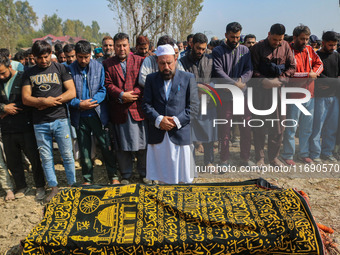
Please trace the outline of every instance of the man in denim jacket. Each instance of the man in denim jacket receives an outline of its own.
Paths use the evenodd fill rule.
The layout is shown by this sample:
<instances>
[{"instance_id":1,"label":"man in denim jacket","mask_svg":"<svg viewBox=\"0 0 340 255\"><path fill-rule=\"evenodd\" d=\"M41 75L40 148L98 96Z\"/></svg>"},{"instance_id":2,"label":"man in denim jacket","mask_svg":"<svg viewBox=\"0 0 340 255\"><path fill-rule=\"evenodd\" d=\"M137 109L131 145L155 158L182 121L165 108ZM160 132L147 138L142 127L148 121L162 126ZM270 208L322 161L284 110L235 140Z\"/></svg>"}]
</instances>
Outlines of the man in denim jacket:
<instances>
[{"instance_id":1,"label":"man in denim jacket","mask_svg":"<svg viewBox=\"0 0 340 255\"><path fill-rule=\"evenodd\" d=\"M97 61L91 59L91 46L89 42L82 40L77 43L75 48L77 60L69 66L76 88L76 97L69 102L71 118L71 123L76 129L80 153L80 159L83 177L85 186L93 183L93 165L91 159L91 132L95 135L100 146L106 167L109 179L111 184L119 184L118 177L116 173L115 162L114 158L110 150L107 125L109 120L106 102L106 89L104 86L105 75L103 65Z\"/></svg>"}]
</instances>

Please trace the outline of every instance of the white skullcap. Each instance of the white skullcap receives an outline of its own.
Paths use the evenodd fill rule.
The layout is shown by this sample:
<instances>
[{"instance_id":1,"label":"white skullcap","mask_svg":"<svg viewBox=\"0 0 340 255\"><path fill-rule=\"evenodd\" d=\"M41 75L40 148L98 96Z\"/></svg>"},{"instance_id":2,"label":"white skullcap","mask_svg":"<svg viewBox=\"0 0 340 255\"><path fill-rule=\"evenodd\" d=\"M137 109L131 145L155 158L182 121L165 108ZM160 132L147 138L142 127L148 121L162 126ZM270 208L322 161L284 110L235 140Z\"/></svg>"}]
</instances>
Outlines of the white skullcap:
<instances>
[{"instance_id":1,"label":"white skullcap","mask_svg":"<svg viewBox=\"0 0 340 255\"><path fill-rule=\"evenodd\" d=\"M177 44L174 44L174 49L178 49L178 48Z\"/></svg>"},{"instance_id":2,"label":"white skullcap","mask_svg":"<svg viewBox=\"0 0 340 255\"><path fill-rule=\"evenodd\" d=\"M51 57L53 59L57 59L57 56L54 54L52 54Z\"/></svg>"},{"instance_id":3,"label":"white skullcap","mask_svg":"<svg viewBox=\"0 0 340 255\"><path fill-rule=\"evenodd\" d=\"M165 44L167 45L162 45L157 47L156 54L157 56L170 55L175 55L175 52L173 46L169 45L171 44Z\"/></svg>"}]
</instances>

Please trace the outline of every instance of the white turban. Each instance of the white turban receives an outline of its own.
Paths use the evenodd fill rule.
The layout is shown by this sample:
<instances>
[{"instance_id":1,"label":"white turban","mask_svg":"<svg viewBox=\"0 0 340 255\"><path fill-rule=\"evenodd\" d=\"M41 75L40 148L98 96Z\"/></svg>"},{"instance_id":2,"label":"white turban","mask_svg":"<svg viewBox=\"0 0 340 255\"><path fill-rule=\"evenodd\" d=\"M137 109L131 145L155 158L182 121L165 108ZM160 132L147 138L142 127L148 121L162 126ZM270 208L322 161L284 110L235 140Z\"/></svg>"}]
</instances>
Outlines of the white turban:
<instances>
[{"instance_id":1,"label":"white turban","mask_svg":"<svg viewBox=\"0 0 340 255\"><path fill-rule=\"evenodd\" d=\"M175 55L174 47L169 44L165 44L165 45L158 46L156 51L156 55L158 56L169 55Z\"/></svg>"}]
</instances>

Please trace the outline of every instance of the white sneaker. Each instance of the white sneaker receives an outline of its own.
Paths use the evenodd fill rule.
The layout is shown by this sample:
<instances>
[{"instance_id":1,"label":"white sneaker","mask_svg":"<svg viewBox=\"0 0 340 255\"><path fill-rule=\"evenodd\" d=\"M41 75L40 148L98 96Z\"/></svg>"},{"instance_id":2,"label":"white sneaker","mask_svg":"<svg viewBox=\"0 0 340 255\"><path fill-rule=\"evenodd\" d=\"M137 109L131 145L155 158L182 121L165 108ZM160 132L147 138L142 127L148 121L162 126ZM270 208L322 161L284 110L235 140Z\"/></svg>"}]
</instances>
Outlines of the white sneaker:
<instances>
[{"instance_id":1,"label":"white sneaker","mask_svg":"<svg viewBox=\"0 0 340 255\"><path fill-rule=\"evenodd\" d=\"M24 198L27 193L29 192L29 188L27 187L22 189L21 189L16 192L15 194L15 198L18 199Z\"/></svg>"},{"instance_id":2,"label":"white sneaker","mask_svg":"<svg viewBox=\"0 0 340 255\"><path fill-rule=\"evenodd\" d=\"M147 184L153 184L152 180L148 180L145 176L143 179L142 177L142 183Z\"/></svg>"},{"instance_id":3,"label":"white sneaker","mask_svg":"<svg viewBox=\"0 0 340 255\"><path fill-rule=\"evenodd\" d=\"M120 182L121 184L126 185L130 184L130 181L127 179L122 179Z\"/></svg>"}]
</instances>

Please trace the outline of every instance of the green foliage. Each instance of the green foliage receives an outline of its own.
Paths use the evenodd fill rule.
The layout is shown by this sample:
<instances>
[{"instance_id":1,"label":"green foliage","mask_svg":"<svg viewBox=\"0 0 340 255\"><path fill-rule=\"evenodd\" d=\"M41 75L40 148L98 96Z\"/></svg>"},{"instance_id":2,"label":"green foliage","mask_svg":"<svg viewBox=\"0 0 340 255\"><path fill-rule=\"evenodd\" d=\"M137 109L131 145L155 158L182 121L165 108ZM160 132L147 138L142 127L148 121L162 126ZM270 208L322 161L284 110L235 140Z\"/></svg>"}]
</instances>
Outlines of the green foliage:
<instances>
[{"instance_id":1,"label":"green foliage","mask_svg":"<svg viewBox=\"0 0 340 255\"><path fill-rule=\"evenodd\" d=\"M29 34L33 32L34 31L32 25L37 25L37 21L38 19L33 9L26 0L25 2L18 1L16 3L15 1L17 20L17 22L20 27L20 34Z\"/></svg>"},{"instance_id":2,"label":"green foliage","mask_svg":"<svg viewBox=\"0 0 340 255\"><path fill-rule=\"evenodd\" d=\"M100 32L100 26L96 21L92 21L91 26L85 26L83 22L79 20L74 20L68 19L64 21L56 14L50 16L44 15L41 28L38 31L34 30L33 25L37 25L38 18L32 7L31 7L27 1L4 0L0 0L0 22L1 26L0 37L0 48L8 48L13 53L21 48L31 47L32 43L32 39L43 37L48 34L51 34L55 36L59 36L68 35L72 37L81 37L91 42L98 43L100 44L102 39L106 34Z\"/></svg>"},{"instance_id":3,"label":"green foliage","mask_svg":"<svg viewBox=\"0 0 340 255\"><path fill-rule=\"evenodd\" d=\"M31 33L27 34L19 35L17 42L16 49L16 51L19 51L20 49L30 47L32 44L32 40L35 38L40 38L44 36L45 34L40 30L38 31L32 31Z\"/></svg>"},{"instance_id":4,"label":"green foliage","mask_svg":"<svg viewBox=\"0 0 340 255\"><path fill-rule=\"evenodd\" d=\"M42 23L42 30L47 36L47 34L51 34L55 36L61 36L63 35L62 24L62 19L56 14L51 15L53 16L49 16L45 15L43 18Z\"/></svg>"},{"instance_id":5,"label":"green foliage","mask_svg":"<svg viewBox=\"0 0 340 255\"><path fill-rule=\"evenodd\" d=\"M1 26L0 39L0 47L4 47L9 49L12 52L15 48L18 40L21 35L32 33L33 29L32 25L35 25L37 21L36 15L32 8L27 1L18 1L14 3L13 0L0 0L0 22Z\"/></svg>"},{"instance_id":6,"label":"green foliage","mask_svg":"<svg viewBox=\"0 0 340 255\"><path fill-rule=\"evenodd\" d=\"M62 23L62 27L63 35L68 35L74 37L81 37L91 42L98 43L100 43L102 39L105 35L99 32L100 31L100 27L97 21L92 21L92 22L91 26L85 26L82 21L78 20L73 20L67 19Z\"/></svg>"}]
</instances>

